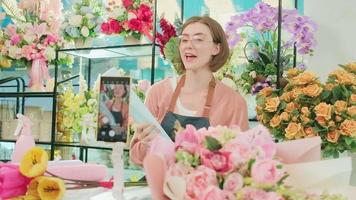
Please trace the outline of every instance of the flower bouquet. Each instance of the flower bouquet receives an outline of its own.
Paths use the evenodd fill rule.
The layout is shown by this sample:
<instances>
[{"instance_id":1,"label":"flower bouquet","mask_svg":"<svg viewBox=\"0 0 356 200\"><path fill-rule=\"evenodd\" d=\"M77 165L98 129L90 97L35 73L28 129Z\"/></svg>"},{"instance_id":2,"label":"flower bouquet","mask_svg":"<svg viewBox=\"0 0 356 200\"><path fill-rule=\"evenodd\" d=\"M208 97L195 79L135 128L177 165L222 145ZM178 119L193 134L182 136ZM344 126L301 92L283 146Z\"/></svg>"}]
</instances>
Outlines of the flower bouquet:
<instances>
[{"instance_id":1,"label":"flower bouquet","mask_svg":"<svg viewBox=\"0 0 356 200\"><path fill-rule=\"evenodd\" d=\"M121 5L117 5L111 6L112 8L108 10L109 17L108 21L101 25L101 31L105 34L109 35L114 34L118 34L126 38L127 37L131 36L139 41L141 39L141 35L145 35L148 39L152 41L153 39L151 31L153 30L153 23L152 0L122 0Z\"/></svg>"},{"instance_id":2,"label":"flower bouquet","mask_svg":"<svg viewBox=\"0 0 356 200\"><path fill-rule=\"evenodd\" d=\"M160 138L155 139L151 146L151 153L163 155L168 167L163 173L165 173L163 184L163 189L164 195L170 199L217 199L250 200L267 199L280 200L285 199L294 200L301 199L305 200L312 199L323 199L319 196L311 195L288 186L284 182L288 175L283 165L275 158L276 146L271 136L266 128L260 125L255 128L245 132L240 132L238 128L214 127L204 128L197 130L192 126L188 125L185 129L180 131L176 134L175 143L171 144ZM332 199L331 195L325 199ZM151 170L158 170L156 167Z\"/></svg>"},{"instance_id":3,"label":"flower bouquet","mask_svg":"<svg viewBox=\"0 0 356 200\"><path fill-rule=\"evenodd\" d=\"M140 99L144 102L146 95L146 94L149 89L151 85L149 81L147 80L139 80L137 84L138 85L134 85L133 90Z\"/></svg>"},{"instance_id":4,"label":"flower bouquet","mask_svg":"<svg viewBox=\"0 0 356 200\"><path fill-rule=\"evenodd\" d=\"M278 8L275 8L265 3L258 3L255 7L245 13L233 16L227 24L225 29L230 47L234 47L237 43L243 43L245 56L247 63L239 81L239 85L245 93L250 93L255 94L262 89L269 86L275 87L277 79L277 54L278 36L277 32L278 16ZM285 68L289 66L293 57L293 47L296 46L298 53L302 55L311 54L316 44L313 33L317 30L316 25L309 17L299 15L297 10L282 10L282 27L283 33L287 33L288 38L282 38L281 55L281 65Z\"/></svg>"},{"instance_id":5,"label":"flower bouquet","mask_svg":"<svg viewBox=\"0 0 356 200\"><path fill-rule=\"evenodd\" d=\"M82 0L75 2L71 10L64 15L66 16L62 26L64 39L68 41L74 40L77 47L90 46L90 42L92 39L97 37L100 32L100 27L103 21L104 8L103 4L99 1L91 0Z\"/></svg>"},{"instance_id":6,"label":"flower bouquet","mask_svg":"<svg viewBox=\"0 0 356 200\"><path fill-rule=\"evenodd\" d=\"M303 70L295 69L288 70L286 78L288 83L284 89L278 90L274 90L271 88L265 88L258 93L256 110L257 112L257 119L263 124L270 129L275 138L279 140L289 140L315 136L319 135L322 139L323 156L331 156L338 157L339 153L346 151L356 151L356 139L355 132L356 128L355 113L355 107L352 99L355 92L355 75L344 70L338 70L330 74L328 82L325 86L321 83L313 73Z\"/></svg>"}]
</instances>

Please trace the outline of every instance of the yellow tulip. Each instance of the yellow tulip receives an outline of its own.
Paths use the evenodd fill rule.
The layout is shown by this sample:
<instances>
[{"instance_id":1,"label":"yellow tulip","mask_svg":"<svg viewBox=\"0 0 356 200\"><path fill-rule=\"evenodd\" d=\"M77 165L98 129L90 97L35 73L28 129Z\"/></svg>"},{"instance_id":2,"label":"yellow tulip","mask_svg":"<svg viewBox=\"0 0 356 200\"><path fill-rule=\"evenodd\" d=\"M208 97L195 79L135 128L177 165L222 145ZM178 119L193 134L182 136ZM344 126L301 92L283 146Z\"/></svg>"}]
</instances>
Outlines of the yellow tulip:
<instances>
[{"instance_id":1,"label":"yellow tulip","mask_svg":"<svg viewBox=\"0 0 356 200\"><path fill-rule=\"evenodd\" d=\"M12 200L42 200L38 197L30 196L31 195L26 195L24 196L20 196L13 198L10 199Z\"/></svg>"},{"instance_id":2,"label":"yellow tulip","mask_svg":"<svg viewBox=\"0 0 356 200\"><path fill-rule=\"evenodd\" d=\"M63 180L53 177L42 177L39 181L38 187L37 190L41 200L60 200L63 196L65 192L65 185L63 181Z\"/></svg>"},{"instance_id":3,"label":"yellow tulip","mask_svg":"<svg viewBox=\"0 0 356 200\"><path fill-rule=\"evenodd\" d=\"M48 161L48 155L42 148L38 147L34 147L28 151L24 156L20 164L20 171L23 175L31 178L34 177L42 175L45 171L47 167Z\"/></svg>"},{"instance_id":4,"label":"yellow tulip","mask_svg":"<svg viewBox=\"0 0 356 200\"><path fill-rule=\"evenodd\" d=\"M28 186L27 193L27 195L35 197L39 199L40 199L40 197L37 189L39 184L40 179L44 178L41 176L39 177L35 177L37 178L32 179Z\"/></svg>"}]
</instances>

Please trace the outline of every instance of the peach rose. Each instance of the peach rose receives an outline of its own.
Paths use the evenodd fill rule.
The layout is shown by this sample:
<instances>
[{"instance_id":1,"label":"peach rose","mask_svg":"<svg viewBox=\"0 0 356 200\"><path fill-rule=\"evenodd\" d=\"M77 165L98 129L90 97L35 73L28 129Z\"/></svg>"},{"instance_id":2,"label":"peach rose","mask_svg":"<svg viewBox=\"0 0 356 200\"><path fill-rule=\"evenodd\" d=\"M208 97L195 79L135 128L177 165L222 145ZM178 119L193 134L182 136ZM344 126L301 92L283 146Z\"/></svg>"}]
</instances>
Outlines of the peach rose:
<instances>
[{"instance_id":1,"label":"peach rose","mask_svg":"<svg viewBox=\"0 0 356 200\"><path fill-rule=\"evenodd\" d=\"M345 121L341 123L340 127L340 131L342 135L356 137L356 121L354 120L345 120Z\"/></svg>"},{"instance_id":2,"label":"peach rose","mask_svg":"<svg viewBox=\"0 0 356 200\"><path fill-rule=\"evenodd\" d=\"M340 100L339 100L335 102L334 105L335 109L335 113L340 114L345 110L347 106L347 102Z\"/></svg>"},{"instance_id":3,"label":"peach rose","mask_svg":"<svg viewBox=\"0 0 356 200\"><path fill-rule=\"evenodd\" d=\"M308 127L304 129L304 131L306 135L306 137L312 137L317 136L317 135L313 128L312 127Z\"/></svg>"},{"instance_id":4,"label":"peach rose","mask_svg":"<svg viewBox=\"0 0 356 200\"><path fill-rule=\"evenodd\" d=\"M352 106L348 108L347 112L351 117L352 115L352 117L356 115L356 106Z\"/></svg>"},{"instance_id":5,"label":"peach rose","mask_svg":"<svg viewBox=\"0 0 356 200\"><path fill-rule=\"evenodd\" d=\"M300 70L296 68L292 68L287 71L287 76L288 78L292 78L296 76L301 73L301 70Z\"/></svg>"},{"instance_id":6,"label":"peach rose","mask_svg":"<svg viewBox=\"0 0 356 200\"><path fill-rule=\"evenodd\" d=\"M327 133L327 141L331 142L332 143L337 143L338 139L339 139L340 133L338 131L334 130Z\"/></svg>"},{"instance_id":7,"label":"peach rose","mask_svg":"<svg viewBox=\"0 0 356 200\"><path fill-rule=\"evenodd\" d=\"M290 122L285 130L286 134L285 135L287 139L289 139L300 138L303 134L304 136L303 129L300 123L291 122L291 124Z\"/></svg>"},{"instance_id":8,"label":"peach rose","mask_svg":"<svg viewBox=\"0 0 356 200\"><path fill-rule=\"evenodd\" d=\"M303 93L303 92L301 88L295 88L291 91L290 96L293 100L294 99L299 98L297 97Z\"/></svg>"},{"instance_id":9,"label":"peach rose","mask_svg":"<svg viewBox=\"0 0 356 200\"><path fill-rule=\"evenodd\" d=\"M356 94L352 94L350 97L350 103L355 104L356 102Z\"/></svg>"},{"instance_id":10,"label":"peach rose","mask_svg":"<svg viewBox=\"0 0 356 200\"><path fill-rule=\"evenodd\" d=\"M269 112L273 112L277 111L277 109L280 103L279 97L275 97L273 98L267 99L267 102L265 104L265 110Z\"/></svg>"},{"instance_id":11,"label":"peach rose","mask_svg":"<svg viewBox=\"0 0 356 200\"><path fill-rule=\"evenodd\" d=\"M288 121L289 119L289 114L287 112L283 112L282 114L281 112L280 119L283 121Z\"/></svg>"},{"instance_id":12,"label":"peach rose","mask_svg":"<svg viewBox=\"0 0 356 200\"><path fill-rule=\"evenodd\" d=\"M310 122L310 118L309 118L305 116L301 115L300 118L301 119L303 123L309 123Z\"/></svg>"},{"instance_id":13,"label":"peach rose","mask_svg":"<svg viewBox=\"0 0 356 200\"><path fill-rule=\"evenodd\" d=\"M341 116L337 115L335 117L335 121L337 122L341 122L343 119Z\"/></svg>"},{"instance_id":14,"label":"peach rose","mask_svg":"<svg viewBox=\"0 0 356 200\"><path fill-rule=\"evenodd\" d=\"M262 112L263 111L263 107L262 107L258 105L256 107L256 111L258 112Z\"/></svg>"},{"instance_id":15,"label":"peach rose","mask_svg":"<svg viewBox=\"0 0 356 200\"><path fill-rule=\"evenodd\" d=\"M325 118L321 116L317 116L315 120L320 124L320 125L325 127L326 125L326 119Z\"/></svg>"},{"instance_id":16,"label":"peach rose","mask_svg":"<svg viewBox=\"0 0 356 200\"><path fill-rule=\"evenodd\" d=\"M323 117L327 120L329 120L331 118L332 106L329 104L325 104L327 103L323 102L321 103L320 103L316 106L315 106L314 110L316 114L317 117Z\"/></svg>"},{"instance_id":17,"label":"peach rose","mask_svg":"<svg viewBox=\"0 0 356 200\"><path fill-rule=\"evenodd\" d=\"M281 100L282 100L286 102L290 102L291 100L291 92L285 92L280 96Z\"/></svg>"},{"instance_id":18,"label":"peach rose","mask_svg":"<svg viewBox=\"0 0 356 200\"><path fill-rule=\"evenodd\" d=\"M310 85L302 89L302 92L307 96L311 97L315 97L319 96L323 89L317 84L314 84Z\"/></svg>"},{"instance_id":19,"label":"peach rose","mask_svg":"<svg viewBox=\"0 0 356 200\"><path fill-rule=\"evenodd\" d=\"M310 114L309 108L307 107L302 107L301 109L301 113L306 116L309 116Z\"/></svg>"},{"instance_id":20,"label":"peach rose","mask_svg":"<svg viewBox=\"0 0 356 200\"><path fill-rule=\"evenodd\" d=\"M310 83L316 80L316 75L314 73L307 71L306 71L302 73L292 79L292 84L297 85L304 85L308 83Z\"/></svg>"},{"instance_id":21,"label":"peach rose","mask_svg":"<svg viewBox=\"0 0 356 200\"><path fill-rule=\"evenodd\" d=\"M333 121L329 121L328 124L329 129L331 127L335 127L335 122Z\"/></svg>"},{"instance_id":22,"label":"peach rose","mask_svg":"<svg viewBox=\"0 0 356 200\"><path fill-rule=\"evenodd\" d=\"M286 112L290 113L297 108L297 105L295 103L291 102L287 104L285 110Z\"/></svg>"},{"instance_id":23,"label":"peach rose","mask_svg":"<svg viewBox=\"0 0 356 200\"><path fill-rule=\"evenodd\" d=\"M260 95L266 97L268 97L271 93L272 95L273 89L271 87L268 87L264 88L260 91L259 91L258 95Z\"/></svg>"},{"instance_id":24,"label":"peach rose","mask_svg":"<svg viewBox=\"0 0 356 200\"><path fill-rule=\"evenodd\" d=\"M333 89L336 85L332 83L328 83L324 86L325 90L330 91L334 90Z\"/></svg>"},{"instance_id":25,"label":"peach rose","mask_svg":"<svg viewBox=\"0 0 356 200\"><path fill-rule=\"evenodd\" d=\"M351 85L355 85L356 83L356 79L355 75L348 73L344 73L337 77L338 81L340 84Z\"/></svg>"},{"instance_id":26,"label":"peach rose","mask_svg":"<svg viewBox=\"0 0 356 200\"><path fill-rule=\"evenodd\" d=\"M356 63L350 63L345 66L346 70L348 70L350 72L356 73Z\"/></svg>"},{"instance_id":27,"label":"peach rose","mask_svg":"<svg viewBox=\"0 0 356 200\"><path fill-rule=\"evenodd\" d=\"M274 128L278 127L281 121L280 117L277 115L276 115L271 119L270 124L270 126Z\"/></svg>"},{"instance_id":28,"label":"peach rose","mask_svg":"<svg viewBox=\"0 0 356 200\"><path fill-rule=\"evenodd\" d=\"M293 122L297 122L298 121L298 117L294 116L293 115L292 120Z\"/></svg>"}]
</instances>

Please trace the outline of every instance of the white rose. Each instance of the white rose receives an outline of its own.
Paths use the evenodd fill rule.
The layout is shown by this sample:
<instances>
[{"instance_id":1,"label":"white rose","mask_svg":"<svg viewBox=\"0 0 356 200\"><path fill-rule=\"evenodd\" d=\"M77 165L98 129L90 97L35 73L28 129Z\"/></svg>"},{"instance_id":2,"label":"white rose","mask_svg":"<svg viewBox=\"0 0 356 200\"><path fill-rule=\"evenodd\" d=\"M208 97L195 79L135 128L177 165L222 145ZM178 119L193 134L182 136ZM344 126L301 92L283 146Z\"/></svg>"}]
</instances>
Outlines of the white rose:
<instances>
[{"instance_id":1,"label":"white rose","mask_svg":"<svg viewBox=\"0 0 356 200\"><path fill-rule=\"evenodd\" d=\"M251 71L249 74L252 78L256 78L256 72L255 71Z\"/></svg>"},{"instance_id":2,"label":"white rose","mask_svg":"<svg viewBox=\"0 0 356 200\"><path fill-rule=\"evenodd\" d=\"M83 17L80 15L75 15L71 17L69 17L69 24L73 26L78 27L81 25Z\"/></svg>"},{"instance_id":3,"label":"white rose","mask_svg":"<svg viewBox=\"0 0 356 200\"><path fill-rule=\"evenodd\" d=\"M90 13L87 13L86 16L89 20L90 19L94 18L94 15Z\"/></svg>"},{"instance_id":4,"label":"white rose","mask_svg":"<svg viewBox=\"0 0 356 200\"><path fill-rule=\"evenodd\" d=\"M109 13L109 17L115 19L119 16L123 15L124 11L125 11L123 7L117 7L115 8L114 8L112 12Z\"/></svg>"},{"instance_id":5,"label":"white rose","mask_svg":"<svg viewBox=\"0 0 356 200\"><path fill-rule=\"evenodd\" d=\"M130 12L128 12L128 21L132 19L138 18L137 17L134 13Z\"/></svg>"},{"instance_id":6,"label":"white rose","mask_svg":"<svg viewBox=\"0 0 356 200\"><path fill-rule=\"evenodd\" d=\"M89 31L88 27L84 26L83 26L81 30L81 33L84 37L88 37L89 35Z\"/></svg>"},{"instance_id":7,"label":"white rose","mask_svg":"<svg viewBox=\"0 0 356 200\"><path fill-rule=\"evenodd\" d=\"M48 47L45 49L45 53L47 60L51 60L55 59L55 52L54 48L50 47Z\"/></svg>"}]
</instances>

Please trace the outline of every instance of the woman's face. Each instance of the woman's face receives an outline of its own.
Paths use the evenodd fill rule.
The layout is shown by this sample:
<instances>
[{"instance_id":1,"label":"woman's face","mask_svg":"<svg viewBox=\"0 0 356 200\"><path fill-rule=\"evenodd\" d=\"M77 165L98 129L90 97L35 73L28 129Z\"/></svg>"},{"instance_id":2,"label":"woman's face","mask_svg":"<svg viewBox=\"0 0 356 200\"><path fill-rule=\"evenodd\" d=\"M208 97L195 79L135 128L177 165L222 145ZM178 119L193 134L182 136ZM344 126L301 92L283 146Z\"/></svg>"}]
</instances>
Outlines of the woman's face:
<instances>
[{"instance_id":1,"label":"woman's face","mask_svg":"<svg viewBox=\"0 0 356 200\"><path fill-rule=\"evenodd\" d=\"M115 85L113 91L115 97L122 97L124 95L125 91L124 85L120 84L119 85Z\"/></svg>"},{"instance_id":2,"label":"woman's face","mask_svg":"<svg viewBox=\"0 0 356 200\"><path fill-rule=\"evenodd\" d=\"M209 67L210 62L213 56L218 54L220 50L220 45L213 42L212 36L209 27L201 23L197 22L189 25L184 29L180 38L180 42L179 49L182 61L186 70L196 70Z\"/></svg>"}]
</instances>

